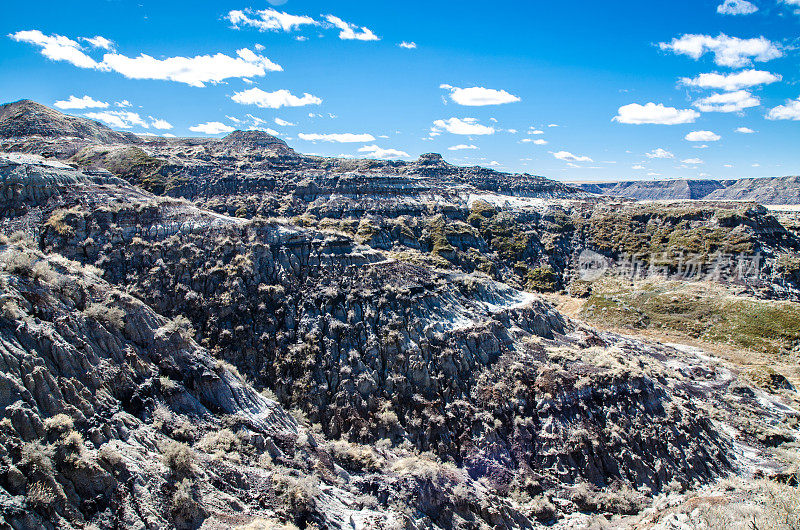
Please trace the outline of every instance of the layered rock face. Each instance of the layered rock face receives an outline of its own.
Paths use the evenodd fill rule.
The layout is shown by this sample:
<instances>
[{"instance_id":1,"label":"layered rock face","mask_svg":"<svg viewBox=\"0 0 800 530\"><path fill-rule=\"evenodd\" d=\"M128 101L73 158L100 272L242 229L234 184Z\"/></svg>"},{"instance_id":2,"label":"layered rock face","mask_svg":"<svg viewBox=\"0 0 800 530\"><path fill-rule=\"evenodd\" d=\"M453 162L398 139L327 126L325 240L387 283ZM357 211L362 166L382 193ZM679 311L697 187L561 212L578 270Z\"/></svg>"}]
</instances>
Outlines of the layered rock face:
<instances>
[{"instance_id":1,"label":"layered rock face","mask_svg":"<svg viewBox=\"0 0 800 530\"><path fill-rule=\"evenodd\" d=\"M638 200L679 200L702 199L719 190L725 188L725 183L715 180L695 180L677 179L666 181L639 181L586 184L579 184L580 188L591 193L631 198ZM745 198L745 200L755 200L755 198Z\"/></svg>"},{"instance_id":2,"label":"layered rock face","mask_svg":"<svg viewBox=\"0 0 800 530\"><path fill-rule=\"evenodd\" d=\"M789 205L800 204L800 177L794 176L725 180L693 180L681 179L661 181L637 181L581 184L577 186L589 193L643 200L712 200L749 201L770 205Z\"/></svg>"},{"instance_id":3,"label":"layered rock face","mask_svg":"<svg viewBox=\"0 0 800 530\"><path fill-rule=\"evenodd\" d=\"M59 162L15 154L0 158L0 291L0 396L5 412L0 425L0 517L11 527L258 528L532 528L542 524L582 525L580 511L637 514L661 491L683 491L745 468L765 447L754 426L774 422L777 412L722 366L690 352L597 331L568 318L532 291L557 289L571 281L574 254L587 248L608 257L676 250L788 253L797 247L796 238L758 205L662 208L599 201L547 179L448 165L436 154L411 162L351 161L300 156L266 132L237 132L223 139L162 139L107 143L15 135L3 147L64 153ZM747 422L737 419L742 402L752 411Z\"/></svg>"}]
</instances>

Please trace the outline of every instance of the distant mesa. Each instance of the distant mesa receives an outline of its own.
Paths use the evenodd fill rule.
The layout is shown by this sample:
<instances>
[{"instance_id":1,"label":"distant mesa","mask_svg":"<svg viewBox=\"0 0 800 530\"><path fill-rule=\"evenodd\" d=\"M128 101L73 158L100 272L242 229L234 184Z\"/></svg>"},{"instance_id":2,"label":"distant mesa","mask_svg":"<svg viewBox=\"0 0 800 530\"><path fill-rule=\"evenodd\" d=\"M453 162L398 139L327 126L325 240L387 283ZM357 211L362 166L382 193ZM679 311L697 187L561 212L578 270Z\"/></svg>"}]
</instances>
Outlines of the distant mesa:
<instances>
[{"instance_id":1,"label":"distant mesa","mask_svg":"<svg viewBox=\"0 0 800 530\"><path fill-rule=\"evenodd\" d=\"M441 154L435 153L424 153L426 154L421 154L416 162L417 165L424 166L450 166L443 158Z\"/></svg>"},{"instance_id":2,"label":"distant mesa","mask_svg":"<svg viewBox=\"0 0 800 530\"><path fill-rule=\"evenodd\" d=\"M632 181L576 184L579 188L590 193L601 195L623 197L639 200L723 200L752 201L767 205L800 204L800 176L787 176L785 177L769 177L726 180L681 179L654 181Z\"/></svg>"},{"instance_id":3,"label":"distant mesa","mask_svg":"<svg viewBox=\"0 0 800 530\"><path fill-rule=\"evenodd\" d=\"M240 130L236 130L223 138L223 142L232 146L255 147L270 147L279 145L288 148L286 142L266 132L257 130L246 131Z\"/></svg>"}]
</instances>

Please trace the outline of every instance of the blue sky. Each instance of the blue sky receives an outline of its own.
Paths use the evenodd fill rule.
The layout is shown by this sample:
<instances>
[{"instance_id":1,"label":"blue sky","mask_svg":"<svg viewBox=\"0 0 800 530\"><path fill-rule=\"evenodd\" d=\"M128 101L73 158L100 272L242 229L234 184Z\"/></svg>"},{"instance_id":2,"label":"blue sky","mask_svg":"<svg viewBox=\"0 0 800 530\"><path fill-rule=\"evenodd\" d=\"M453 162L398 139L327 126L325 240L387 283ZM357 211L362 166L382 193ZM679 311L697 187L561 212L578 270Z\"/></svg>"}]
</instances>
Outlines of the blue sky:
<instances>
[{"instance_id":1,"label":"blue sky","mask_svg":"<svg viewBox=\"0 0 800 530\"><path fill-rule=\"evenodd\" d=\"M209 2L97 1L14 3L6 6L0 28L0 101L29 98L76 115L86 115L131 132L183 136L221 136L235 128L263 128L277 134L300 152L336 156L414 158L424 152L440 152L452 163L528 172L562 180L650 179L678 177L723 178L800 174L800 0L695 0L662 2L620 1L611 2L471 1L340 2L242 0Z\"/></svg>"}]
</instances>

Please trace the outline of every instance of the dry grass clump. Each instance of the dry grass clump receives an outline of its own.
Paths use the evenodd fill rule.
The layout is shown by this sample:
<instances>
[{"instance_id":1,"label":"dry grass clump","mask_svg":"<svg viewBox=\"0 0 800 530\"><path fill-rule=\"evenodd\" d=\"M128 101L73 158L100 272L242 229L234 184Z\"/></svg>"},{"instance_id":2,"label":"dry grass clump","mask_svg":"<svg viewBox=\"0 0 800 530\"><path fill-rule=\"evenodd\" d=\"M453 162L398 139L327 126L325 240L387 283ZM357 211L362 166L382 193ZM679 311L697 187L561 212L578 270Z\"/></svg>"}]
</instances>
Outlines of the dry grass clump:
<instances>
[{"instance_id":1,"label":"dry grass clump","mask_svg":"<svg viewBox=\"0 0 800 530\"><path fill-rule=\"evenodd\" d=\"M0 263L2 267L7 273L14 274L25 277L30 277L33 275L34 265L38 260L38 256L31 250L20 245L14 245L7 248L0 256Z\"/></svg>"},{"instance_id":2,"label":"dry grass clump","mask_svg":"<svg viewBox=\"0 0 800 530\"><path fill-rule=\"evenodd\" d=\"M74 217L80 214L80 208L76 207L70 210L61 209L54 211L45 224L52 229L58 234L64 237L71 237L75 235L75 231L73 227L67 223L69 217Z\"/></svg>"},{"instance_id":3,"label":"dry grass clump","mask_svg":"<svg viewBox=\"0 0 800 530\"><path fill-rule=\"evenodd\" d=\"M613 487L598 491L587 483L580 483L572 490L571 499L579 510L587 512L606 512L616 514L634 515L639 513L642 508L642 499L640 495L626 484L619 484Z\"/></svg>"},{"instance_id":4,"label":"dry grass clump","mask_svg":"<svg viewBox=\"0 0 800 530\"><path fill-rule=\"evenodd\" d=\"M548 523L554 520L558 514L558 510L549 498L543 495L540 495L533 498L526 506L531 515L541 522Z\"/></svg>"},{"instance_id":5,"label":"dry grass clump","mask_svg":"<svg viewBox=\"0 0 800 530\"><path fill-rule=\"evenodd\" d=\"M180 477L185 477L193 475L195 471L196 456L188 446L179 442L169 440L161 445L162 460L172 473Z\"/></svg>"},{"instance_id":6,"label":"dry grass clump","mask_svg":"<svg viewBox=\"0 0 800 530\"><path fill-rule=\"evenodd\" d=\"M193 441L197 435L197 430L195 426L181 416L172 412L168 407L163 404L159 404L153 412L152 427L162 432L171 438L184 441Z\"/></svg>"},{"instance_id":7,"label":"dry grass clump","mask_svg":"<svg viewBox=\"0 0 800 530\"><path fill-rule=\"evenodd\" d=\"M84 315L88 318L93 319L100 323L104 324L116 330L122 330L125 325L124 319L125 315L124 311L117 307L113 307L103 303L91 303L84 311Z\"/></svg>"},{"instance_id":8,"label":"dry grass clump","mask_svg":"<svg viewBox=\"0 0 800 530\"><path fill-rule=\"evenodd\" d=\"M439 462L432 455L424 454L417 456L409 456L396 461L392 464L391 469L394 472L401 475L410 475L421 481L429 481L440 486L449 483L458 483L462 482L462 478L457 470L452 464Z\"/></svg>"},{"instance_id":9,"label":"dry grass clump","mask_svg":"<svg viewBox=\"0 0 800 530\"><path fill-rule=\"evenodd\" d=\"M65 414L61 413L45 419L44 423L45 429L48 435L59 437L63 437L64 436L74 429L74 423L71 417Z\"/></svg>"},{"instance_id":10,"label":"dry grass clump","mask_svg":"<svg viewBox=\"0 0 800 530\"><path fill-rule=\"evenodd\" d=\"M201 505L196 498L194 491L194 484L192 480L188 478L184 478L175 484L175 489L170 500L170 506L173 514L177 519L185 521L192 521L197 519L204 513Z\"/></svg>"},{"instance_id":11,"label":"dry grass clump","mask_svg":"<svg viewBox=\"0 0 800 530\"><path fill-rule=\"evenodd\" d=\"M350 471L359 472L368 471L373 472L378 471L383 467L384 460L373 448L368 446L352 443L345 440L340 440L330 444L329 448L333 456L338 463Z\"/></svg>"},{"instance_id":12,"label":"dry grass clump","mask_svg":"<svg viewBox=\"0 0 800 530\"><path fill-rule=\"evenodd\" d=\"M84 439L80 432L72 431L63 438L59 445L59 449L67 456L78 458L82 457L85 450Z\"/></svg>"},{"instance_id":13,"label":"dry grass clump","mask_svg":"<svg viewBox=\"0 0 800 530\"><path fill-rule=\"evenodd\" d=\"M176 317L169 321L164 325L158 328L155 334L157 338L164 339L170 338L173 334L178 333L185 341L194 338L195 330L188 318L182 315L177 315Z\"/></svg>"},{"instance_id":14,"label":"dry grass clump","mask_svg":"<svg viewBox=\"0 0 800 530\"><path fill-rule=\"evenodd\" d=\"M290 475L287 470L280 468L275 471L272 479L275 492L284 505L284 509L291 518L296 522L304 521L313 511L315 507L315 499L320 493L316 479L312 476L295 477Z\"/></svg>"},{"instance_id":15,"label":"dry grass clump","mask_svg":"<svg viewBox=\"0 0 800 530\"><path fill-rule=\"evenodd\" d=\"M42 481L38 481L29 485L26 495L26 501L28 505L37 510L48 510L58 501L59 493L53 486Z\"/></svg>"},{"instance_id":16,"label":"dry grass clump","mask_svg":"<svg viewBox=\"0 0 800 530\"><path fill-rule=\"evenodd\" d=\"M239 436L229 429L225 428L218 431L206 433L195 446L201 451L212 455L217 459L225 459L237 462L241 461L242 442Z\"/></svg>"},{"instance_id":17,"label":"dry grass clump","mask_svg":"<svg viewBox=\"0 0 800 530\"><path fill-rule=\"evenodd\" d=\"M50 476L53 474L53 463L54 451L52 447L37 441L33 441L23 445L21 453L23 466L29 466L34 471Z\"/></svg>"}]
</instances>

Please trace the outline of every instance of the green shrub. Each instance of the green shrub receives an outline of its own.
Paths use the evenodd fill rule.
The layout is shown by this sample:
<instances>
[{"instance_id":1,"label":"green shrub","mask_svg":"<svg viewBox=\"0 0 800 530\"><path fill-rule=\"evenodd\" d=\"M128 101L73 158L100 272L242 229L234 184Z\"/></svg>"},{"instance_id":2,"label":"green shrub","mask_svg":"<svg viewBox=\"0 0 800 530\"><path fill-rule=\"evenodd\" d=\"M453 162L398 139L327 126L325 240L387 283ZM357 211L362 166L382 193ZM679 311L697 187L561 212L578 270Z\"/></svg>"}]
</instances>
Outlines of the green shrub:
<instances>
[{"instance_id":1,"label":"green shrub","mask_svg":"<svg viewBox=\"0 0 800 530\"><path fill-rule=\"evenodd\" d=\"M556 291L558 279L552 267L548 265L545 265L529 270L526 279L526 289L531 291L548 292Z\"/></svg>"}]
</instances>

